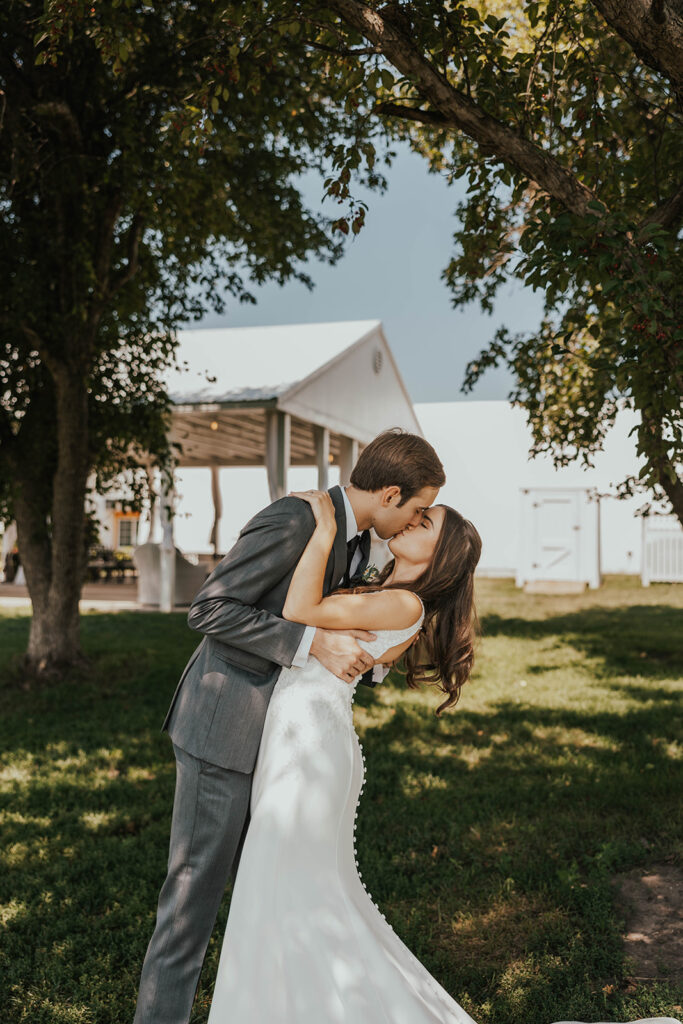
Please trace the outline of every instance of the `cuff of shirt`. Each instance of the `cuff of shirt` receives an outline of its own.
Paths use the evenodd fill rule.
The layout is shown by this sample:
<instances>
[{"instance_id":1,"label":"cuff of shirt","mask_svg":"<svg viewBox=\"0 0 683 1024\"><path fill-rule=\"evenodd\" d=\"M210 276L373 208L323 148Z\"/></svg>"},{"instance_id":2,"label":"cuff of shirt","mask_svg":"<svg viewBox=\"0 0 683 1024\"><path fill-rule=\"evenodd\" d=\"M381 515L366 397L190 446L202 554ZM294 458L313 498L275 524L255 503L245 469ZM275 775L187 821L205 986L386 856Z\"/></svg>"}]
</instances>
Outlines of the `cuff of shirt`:
<instances>
[{"instance_id":1,"label":"cuff of shirt","mask_svg":"<svg viewBox=\"0 0 683 1024\"><path fill-rule=\"evenodd\" d=\"M317 627L311 626L306 626L296 653L292 661L292 666L301 668L305 666L310 650L315 633Z\"/></svg>"},{"instance_id":2,"label":"cuff of shirt","mask_svg":"<svg viewBox=\"0 0 683 1024\"><path fill-rule=\"evenodd\" d=\"M390 667L379 663L373 666L372 680L376 683L381 683L388 674L390 670Z\"/></svg>"}]
</instances>

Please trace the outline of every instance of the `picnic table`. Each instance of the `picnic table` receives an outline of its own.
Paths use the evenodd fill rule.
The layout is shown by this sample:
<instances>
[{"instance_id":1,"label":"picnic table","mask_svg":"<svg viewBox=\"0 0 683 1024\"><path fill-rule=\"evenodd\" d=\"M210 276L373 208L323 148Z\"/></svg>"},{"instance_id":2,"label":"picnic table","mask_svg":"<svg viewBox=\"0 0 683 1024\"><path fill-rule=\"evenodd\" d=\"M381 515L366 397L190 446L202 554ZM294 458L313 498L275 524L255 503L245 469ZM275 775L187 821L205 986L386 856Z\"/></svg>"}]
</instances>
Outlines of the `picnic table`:
<instances>
[{"instance_id":1,"label":"picnic table","mask_svg":"<svg viewBox=\"0 0 683 1024\"><path fill-rule=\"evenodd\" d=\"M134 561L129 557L121 558L113 557L109 558L100 556L90 559L88 563L88 580L92 582L110 582L115 581L120 583L137 579L137 571Z\"/></svg>"}]
</instances>

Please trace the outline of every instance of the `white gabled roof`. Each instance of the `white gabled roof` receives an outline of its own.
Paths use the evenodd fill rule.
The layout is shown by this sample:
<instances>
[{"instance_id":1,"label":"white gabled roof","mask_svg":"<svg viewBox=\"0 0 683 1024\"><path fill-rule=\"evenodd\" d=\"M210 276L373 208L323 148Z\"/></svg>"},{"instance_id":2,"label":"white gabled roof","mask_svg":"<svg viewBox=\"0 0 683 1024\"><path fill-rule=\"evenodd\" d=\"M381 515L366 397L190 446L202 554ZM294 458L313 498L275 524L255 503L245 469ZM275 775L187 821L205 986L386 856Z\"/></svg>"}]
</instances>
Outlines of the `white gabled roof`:
<instances>
[{"instance_id":1,"label":"white gabled roof","mask_svg":"<svg viewBox=\"0 0 683 1024\"><path fill-rule=\"evenodd\" d=\"M277 408L303 420L366 443L382 430L394 425L421 434L410 399L378 319L240 328L179 330L178 368L167 372L164 383L178 412L200 407L235 408L246 405Z\"/></svg>"},{"instance_id":2,"label":"white gabled roof","mask_svg":"<svg viewBox=\"0 0 683 1024\"><path fill-rule=\"evenodd\" d=\"M345 350L380 326L379 320L363 320L285 325L184 330L179 331L178 361L184 368L171 371L166 378L168 390L175 404L190 404L274 398L306 379ZM216 379L207 381L207 375Z\"/></svg>"}]
</instances>

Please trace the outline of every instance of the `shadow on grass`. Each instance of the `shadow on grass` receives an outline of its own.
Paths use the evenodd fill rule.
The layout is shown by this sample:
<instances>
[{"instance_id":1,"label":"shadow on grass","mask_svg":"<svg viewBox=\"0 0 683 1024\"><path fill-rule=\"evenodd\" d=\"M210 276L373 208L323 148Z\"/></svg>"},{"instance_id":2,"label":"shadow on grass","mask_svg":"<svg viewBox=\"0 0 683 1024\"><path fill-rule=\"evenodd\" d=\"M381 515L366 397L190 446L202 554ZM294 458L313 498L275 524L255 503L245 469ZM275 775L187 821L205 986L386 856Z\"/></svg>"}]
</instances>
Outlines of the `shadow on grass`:
<instances>
[{"instance_id":1,"label":"shadow on grass","mask_svg":"<svg viewBox=\"0 0 683 1024\"><path fill-rule=\"evenodd\" d=\"M677 825L680 767L638 740L648 732L670 737L673 723L664 706L630 711L622 716L539 709L501 704L490 714L465 713L446 730L428 714L398 707L390 722L365 732L368 779L359 814L358 845L365 880L401 937L454 996L491 1022L522 1018L538 1022L575 1016L579 1019L616 1016L624 994L616 987L606 1004L602 987L625 977L609 882L611 873L669 853ZM126 1014L97 1003L96 1021L120 1021L132 1016L137 976L151 931L158 889L164 876L173 789L173 773L155 764L154 778L141 781L105 778L108 769L93 756L90 774L34 783L1 804L16 816L6 827L7 869L16 915L6 923L5 948L12 984L31 983L54 993L83 992L84 980L100 969L102 951ZM108 738L130 770L152 738L113 733ZM209 992L228 905L223 904L200 992ZM650 1004L630 1001L626 1018L642 1015ZM607 739L616 745L607 750L585 744Z\"/></svg>"},{"instance_id":2,"label":"shadow on grass","mask_svg":"<svg viewBox=\"0 0 683 1024\"><path fill-rule=\"evenodd\" d=\"M539 639L554 635L603 662L606 686L633 698L613 709L549 708L498 701L484 713L463 709L438 721L430 708L396 697L396 704L363 732L368 774L358 818L358 848L365 882L404 941L475 1019L492 1024L544 1024L555 1019L625 1019L671 1012L674 991L661 984L628 994L619 986L627 974L609 879L614 872L673 855L680 837L681 761L675 759L680 733L671 690L641 682L664 677L662 662L636 657L642 640L661 652L674 623L669 608L661 619L645 607L646 618L629 619L631 609L591 610L540 622L485 618L485 633ZM95 672L37 692L4 691L1 730L3 757L3 867L0 888L5 934L0 958L14 1003L7 1020L115 1024L132 1019L140 967L153 926L158 892L165 873L174 784L173 748L160 726L180 672L197 640L178 617L121 615L85 617L83 632ZM227 912L226 893L200 983L194 1021L204 1021ZM639 683L609 678L633 657ZM367 707L377 702L377 694L359 689L357 703Z\"/></svg>"},{"instance_id":3,"label":"shadow on grass","mask_svg":"<svg viewBox=\"0 0 683 1024\"><path fill-rule=\"evenodd\" d=\"M683 610L672 606L633 605L628 607L608 608L593 607L543 619L505 618L496 614L485 614L481 618L483 641L488 637L504 637L540 641L555 637L597 660L604 674L627 673L653 678L670 676L672 671L683 672L683 654L681 643L683 632ZM530 671L543 672L557 666L546 666L534 665Z\"/></svg>"}]
</instances>

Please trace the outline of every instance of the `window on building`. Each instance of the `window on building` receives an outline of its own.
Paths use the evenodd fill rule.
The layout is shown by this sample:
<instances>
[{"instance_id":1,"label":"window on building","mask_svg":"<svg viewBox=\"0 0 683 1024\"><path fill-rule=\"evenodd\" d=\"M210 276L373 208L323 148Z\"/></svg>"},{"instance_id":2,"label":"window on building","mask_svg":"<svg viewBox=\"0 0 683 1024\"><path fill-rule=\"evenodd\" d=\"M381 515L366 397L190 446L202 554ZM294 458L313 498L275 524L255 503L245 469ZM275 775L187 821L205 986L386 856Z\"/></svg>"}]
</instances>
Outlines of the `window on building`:
<instances>
[{"instance_id":1,"label":"window on building","mask_svg":"<svg viewBox=\"0 0 683 1024\"><path fill-rule=\"evenodd\" d=\"M137 528L138 522L137 518L122 518L118 520L118 548L134 546L137 541Z\"/></svg>"}]
</instances>

